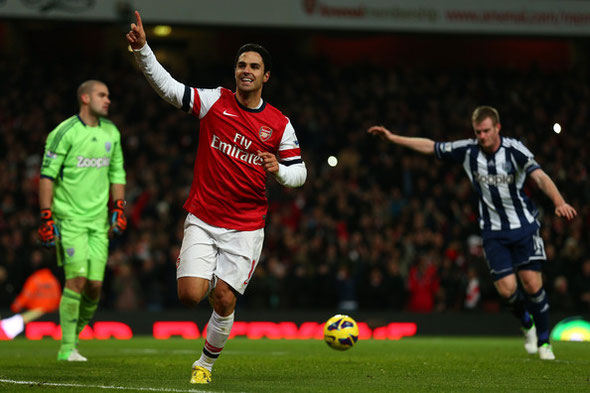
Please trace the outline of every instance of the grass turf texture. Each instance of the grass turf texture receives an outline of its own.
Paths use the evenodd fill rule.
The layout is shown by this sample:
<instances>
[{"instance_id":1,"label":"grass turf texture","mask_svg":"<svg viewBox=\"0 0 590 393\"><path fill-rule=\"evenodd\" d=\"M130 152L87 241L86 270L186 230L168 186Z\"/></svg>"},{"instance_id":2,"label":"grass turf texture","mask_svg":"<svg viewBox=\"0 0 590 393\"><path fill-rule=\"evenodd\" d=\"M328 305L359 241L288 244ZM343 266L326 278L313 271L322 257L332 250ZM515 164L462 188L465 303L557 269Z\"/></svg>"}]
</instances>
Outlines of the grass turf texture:
<instances>
[{"instance_id":1,"label":"grass turf texture","mask_svg":"<svg viewBox=\"0 0 590 393\"><path fill-rule=\"evenodd\" d=\"M31 341L21 338L11 341L0 341L0 392L136 392L157 391L180 392L392 392L534 392L590 392L590 343L555 342L556 361L540 361L537 356L526 355L521 337L496 338L416 337L393 341L363 340L347 352L331 350L322 340L252 340L236 338L229 341L215 367L212 385L189 385L191 363L199 356L204 340L158 339L138 337L127 341L82 341L79 351L90 359L84 363L56 363L57 341L51 340Z\"/></svg>"}]
</instances>

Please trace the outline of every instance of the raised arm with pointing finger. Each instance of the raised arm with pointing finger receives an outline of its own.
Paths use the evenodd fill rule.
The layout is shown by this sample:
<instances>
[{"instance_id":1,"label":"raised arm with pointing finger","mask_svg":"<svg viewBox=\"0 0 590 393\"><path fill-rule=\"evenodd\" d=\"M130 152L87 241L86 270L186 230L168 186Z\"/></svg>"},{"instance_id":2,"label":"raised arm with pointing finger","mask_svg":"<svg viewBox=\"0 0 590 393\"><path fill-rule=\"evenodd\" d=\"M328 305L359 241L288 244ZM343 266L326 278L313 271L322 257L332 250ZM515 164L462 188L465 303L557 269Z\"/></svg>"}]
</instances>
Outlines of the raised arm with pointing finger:
<instances>
[{"instance_id":1,"label":"raised arm with pointing finger","mask_svg":"<svg viewBox=\"0 0 590 393\"><path fill-rule=\"evenodd\" d=\"M182 108L185 89L185 85L174 79L161 65L158 61L147 43L142 21L139 12L135 10L136 19L137 23L131 23L131 30L127 33L126 38L134 52L135 57L138 64L151 85L155 90L164 100L178 108Z\"/></svg>"},{"instance_id":2,"label":"raised arm with pointing finger","mask_svg":"<svg viewBox=\"0 0 590 393\"><path fill-rule=\"evenodd\" d=\"M190 383L210 383L213 365L224 347L232 327L237 296L244 293L253 275L261 254L268 203L266 196L266 179L269 174L284 186L295 187L303 185L307 173L293 125L285 115L262 99L262 90L271 73L271 61L269 51L257 44L245 44L238 50L234 65L235 92L223 87L213 89L193 88L177 81L159 64L147 43L140 14L136 12L136 19L126 37L133 50L139 66L151 85L164 100L198 118L200 122L198 133L199 141L190 194L184 206L188 213L185 223L185 232L177 266L178 296L187 306L195 306L210 293L214 310L209 321L205 346L199 359L194 362Z\"/></svg>"}]
</instances>

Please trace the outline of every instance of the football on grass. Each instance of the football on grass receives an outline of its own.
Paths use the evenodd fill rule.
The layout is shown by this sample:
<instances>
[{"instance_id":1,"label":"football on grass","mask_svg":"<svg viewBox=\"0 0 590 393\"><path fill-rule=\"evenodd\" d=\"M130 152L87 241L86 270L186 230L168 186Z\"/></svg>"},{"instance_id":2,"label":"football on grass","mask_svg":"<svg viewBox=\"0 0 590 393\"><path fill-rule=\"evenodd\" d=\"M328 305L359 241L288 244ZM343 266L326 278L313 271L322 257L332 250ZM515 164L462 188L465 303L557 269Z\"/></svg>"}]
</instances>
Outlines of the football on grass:
<instances>
[{"instance_id":1,"label":"football on grass","mask_svg":"<svg viewBox=\"0 0 590 393\"><path fill-rule=\"evenodd\" d=\"M336 350L344 351L354 346L358 340L359 330L356 321L348 315L337 314L329 319L326 323L324 329L324 340L327 344L327 345Z\"/></svg>"}]
</instances>

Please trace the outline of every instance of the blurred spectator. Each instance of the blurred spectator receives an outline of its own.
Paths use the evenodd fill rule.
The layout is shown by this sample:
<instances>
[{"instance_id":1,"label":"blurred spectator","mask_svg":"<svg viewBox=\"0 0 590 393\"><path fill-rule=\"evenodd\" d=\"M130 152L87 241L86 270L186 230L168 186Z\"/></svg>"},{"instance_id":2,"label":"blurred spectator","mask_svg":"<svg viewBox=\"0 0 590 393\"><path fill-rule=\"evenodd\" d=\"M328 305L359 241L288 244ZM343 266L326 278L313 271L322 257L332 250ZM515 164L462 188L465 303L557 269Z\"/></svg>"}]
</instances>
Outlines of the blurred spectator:
<instances>
[{"instance_id":1,"label":"blurred spectator","mask_svg":"<svg viewBox=\"0 0 590 393\"><path fill-rule=\"evenodd\" d=\"M338 301L337 308L344 312L349 312L357 310L358 306L358 301L355 278L352 273L351 268L349 264L341 264L338 269L336 275L336 289L338 296Z\"/></svg>"},{"instance_id":2,"label":"blurred spectator","mask_svg":"<svg viewBox=\"0 0 590 393\"><path fill-rule=\"evenodd\" d=\"M590 258L586 258L582 263L580 271L576 277L575 280L574 297L575 295L578 310L584 312L590 312Z\"/></svg>"},{"instance_id":3,"label":"blurred spectator","mask_svg":"<svg viewBox=\"0 0 590 393\"><path fill-rule=\"evenodd\" d=\"M389 308L388 300L390 295L388 292L389 288L385 285L385 277L380 267L375 266L369 269L363 278L362 283L359 287L358 296L360 300L359 305L361 309L366 310L385 309Z\"/></svg>"},{"instance_id":4,"label":"blurred spectator","mask_svg":"<svg viewBox=\"0 0 590 393\"><path fill-rule=\"evenodd\" d=\"M481 295L479 281L475 268L469 268L467 272L467 286L465 292L465 298L464 305L467 310L474 310L478 305Z\"/></svg>"},{"instance_id":5,"label":"blurred spectator","mask_svg":"<svg viewBox=\"0 0 590 393\"><path fill-rule=\"evenodd\" d=\"M384 282L385 292L386 290L387 308L398 311L403 310L407 300L407 288L406 281L401 271L399 261L394 258L390 258L386 265L386 270Z\"/></svg>"},{"instance_id":6,"label":"blurred spectator","mask_svg":"<svg viewBox=\"0 0 590 393\"><path fill-rule=\"evenodd\" d=\"M46 313L56 310L59 306L61 295L61 285L58 280L53 274L50 269L46 267L42 267L30 275L25 282L22 290L11 305L11 310L15 313L19 313L26 309L31 310L39 309Z\"/></svg>"},{"instance_id":7,"label":"blurred spectator","mask_svg":"<svg viewBox=\"0 0 590 393\"><path fill-rule=\"evenodd\" d=\"M430 255L422 254L418 258L416 264L410 268L408 279L409 300L408 301L407 310L413 312L430 312L434 310L436 295L439 289L440 280L437 274L437 267L434 263Z\"/></svg>"},{"instance_id":8,"label":"blurred spectator","mask_svg":"<svg viewBox=\"0 0 590 393\"><path fill-rule=\"evenodd\" d=\"M465 296L465 275L456 262L460 258L448 249L442 261L438 274L440 278L440 288L438 294L438 303L437 308L441 311L447 310L458 311L462 309L462 303ZM478 297L474 300L476 306L479 299L479 284L476 285ZM469 294L469 287L470 283L468 280L468 290L467 294Z\"/></svg>"},{"instance_id":9,"label":"blurred spectator","mask_svg":"<svg viewBox=\"0 0 590 393\"><path fill-rule=\"evenodd\" d=\"M556 311L560 312L569 313L573 312L575 309L574 299L569 290L569 286L567 278L565 276L559 275L553 282L553 290L551 296L550 296L552 308Z\"/></svg>"},{"instance_id":10,"label":"blurred spectator","mask_svg":"<svg viewBox=\"0 0 590 393\"><path fill-rule=\"evenodd\" d=\"M13 300L14 298L13 287L14 286L10 283L6 267L0 265L0 309L7 309Z\"/></svg>"}]
</instances>

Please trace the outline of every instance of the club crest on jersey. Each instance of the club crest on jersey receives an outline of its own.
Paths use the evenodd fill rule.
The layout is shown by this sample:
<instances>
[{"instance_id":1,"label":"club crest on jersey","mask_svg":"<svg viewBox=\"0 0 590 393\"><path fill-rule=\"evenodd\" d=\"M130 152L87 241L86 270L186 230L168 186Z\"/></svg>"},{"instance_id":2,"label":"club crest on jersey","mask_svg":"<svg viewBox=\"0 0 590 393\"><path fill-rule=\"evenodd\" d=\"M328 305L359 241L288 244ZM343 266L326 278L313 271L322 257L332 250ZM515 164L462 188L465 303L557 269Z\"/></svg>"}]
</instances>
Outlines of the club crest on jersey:
<instances>
[{"instance_id":1,"label":"club crest on jersey","mask_svg":"<svg viewBox=\"0 0 590 393\"><path fill-rule=\"evenodd\" d=\"M262 126L259 130L259 135L260 139L264 142L268 141L268 140L271 136L273 131L270 127L266 126Z\"/></svg>"},{"instance_id":2,"label":"club crest on jersey","mask_svg":"<svg viewBox=\"0 0 590 393\"><path fill-rule=\"evenodd\" d=\"M512 162L508 161L506 161L503 165L504 170L508 173L512 172L513 168Z\"/></svg>"},{"instance_id":3,"label":"club crest on jersey","mask_svg":"<svg viewBox=\"0 0 590 393\"><path fill-rule=\"evenodd\" d=\"M108 153L111 149L111 142L105 142L105 148Z\"/></svg>"},{"instance_id":4,"label":"club crest on jersey","mask_svg":"<svg viewBox=\"0 0 590 393\"><path fill-rule=\"evenodd\" d=\"M67 255L71 257L75 254L75 249L73 248L67 248L66 251Z\"/></svg>"}]
</instances>

